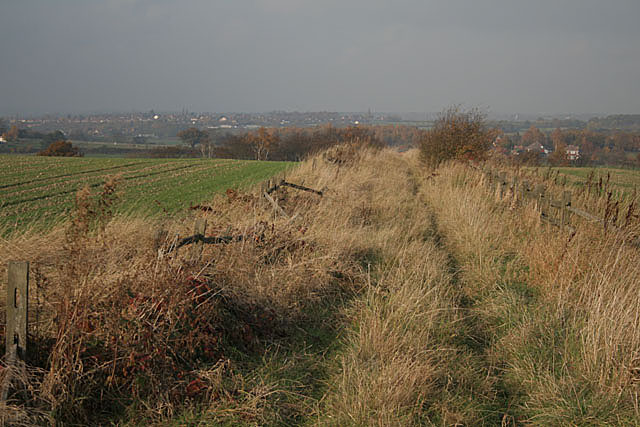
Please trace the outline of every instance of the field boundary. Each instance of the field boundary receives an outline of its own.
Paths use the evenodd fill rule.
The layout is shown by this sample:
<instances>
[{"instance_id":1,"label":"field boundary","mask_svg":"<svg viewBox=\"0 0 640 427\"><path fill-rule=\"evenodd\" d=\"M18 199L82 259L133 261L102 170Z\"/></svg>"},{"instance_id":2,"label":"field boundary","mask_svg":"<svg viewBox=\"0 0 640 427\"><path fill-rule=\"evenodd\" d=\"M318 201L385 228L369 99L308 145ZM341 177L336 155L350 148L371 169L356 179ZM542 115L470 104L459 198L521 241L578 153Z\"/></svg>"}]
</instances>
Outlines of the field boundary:
<instances>
[{"instance_id":1,"label":"field boundary","mask_svg":"<svg viewBox=\"0 0 640 427\"><path fill-rule=\"evenodd\" d=\"M514 204L531 202L535 203L535 208L540 214L540 219L563 230L568 230L571 234L575 233L577 224L571 221L573 215L577 216L588 223L601 225L606 232L609 228L622 229L627 227L634 215L635 206L633 202L629 205L623 225L617 225L620 207L620 201L612 202L612 192L608 193L607 205L603 217L588 211L572 206L573 191L563 190L561 197L556 199L543 183L533 183L528 180L522 179L516 174L508 176L507 172L502 171L497 173L488 167L474 168L484 175L486 186L495 189L497 197L502 201L509 196Z\"/></svg>"}]
</instances>

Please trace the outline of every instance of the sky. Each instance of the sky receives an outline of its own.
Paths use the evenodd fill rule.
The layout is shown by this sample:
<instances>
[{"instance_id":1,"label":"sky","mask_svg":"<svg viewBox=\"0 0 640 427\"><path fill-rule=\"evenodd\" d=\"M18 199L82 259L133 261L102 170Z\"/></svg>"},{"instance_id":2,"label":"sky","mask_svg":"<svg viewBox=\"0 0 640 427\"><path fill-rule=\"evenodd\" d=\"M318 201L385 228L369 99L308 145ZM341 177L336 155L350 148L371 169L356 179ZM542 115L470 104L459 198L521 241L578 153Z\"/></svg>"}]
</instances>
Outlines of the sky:
<instances>
[{"instance_id":1,"label":"sky","mask_svg":"<svg viewBox=\"0 0 640 427\"><path fill-rule=\"evenodd\" d=\"M436 112L454 104L493 112L550 113L640 113L640 0L631 0L133 0L0 0L0 114L78 113L120 111L201 111L216 112L313 111Z\"/></svg>"}]
</instances>

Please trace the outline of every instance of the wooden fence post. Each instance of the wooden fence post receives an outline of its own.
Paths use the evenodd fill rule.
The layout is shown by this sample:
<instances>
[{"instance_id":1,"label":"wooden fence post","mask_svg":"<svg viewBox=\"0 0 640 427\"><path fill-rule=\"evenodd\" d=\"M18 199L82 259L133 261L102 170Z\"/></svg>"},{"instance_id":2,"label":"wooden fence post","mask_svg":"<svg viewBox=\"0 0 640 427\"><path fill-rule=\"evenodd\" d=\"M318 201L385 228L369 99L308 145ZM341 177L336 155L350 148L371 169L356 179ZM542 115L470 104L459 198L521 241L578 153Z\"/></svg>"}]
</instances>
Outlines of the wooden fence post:
<instances>
[{"instance_id":1,"label":"wooden fence post","mask_svg":"<svg viewBox=\"0 0 640 427\"><path fill-rule=\"evenodd\" d=\"M529 193L529 182L527 181L523 181L522 183L521 190L523 205L524 203L526 198L528 198L530 194Z\"/></svg>"},{"instance_id":2,"label":"wooden fence post","mask_svg":"<svg viewBox=\"0 0 640 427\"><path fill-rule=\"evenodd\" d=\"M26 358L27 344L28 306L29 262L10 261L8 265L8 275L6 309L6 355L5 360L6 366L4 378L0 388L0 421L4 426L7 421L2 410L6 404L13 381L17 364Z\"/></svg>"},{"instance_id":3,"label":"wooden fence post","mask_svg":"<svg viewBox=\"0 0 640 427\"><path fill-rule=\"evenodd\" d=\"M544 185L542 184L537 184L535 189L534 196L536 200L537 208L542 216L545 216L546 214L543 204L545 200L544 189Z\"/></svg>"},{"instance_id":4,"label":"wooden fence post","mask_svg":"<svg viewBox=\"0 0 640 427\"><path fill-rule=\"evenodd\" d=\"M571 191L564 191L563 194L561 204L561 228L564 229L569 222L569 212L567 208L571 206Z\"/></svg>"},{"instance_id":5,"label":"wooden fence post","mask_svg":"<svg viewBox=\"0 0 640 427\"><path fill-rule=\"evenodd\" d=\"M192 260L195 262L199 261L202 254L204 243L202 240L205 236L207 222L205 218L200 218L196 220L194 232L194 236L203 238L194 243L192 251Z\"/></svg>"},{"instance_id":6,"label":"wooden fence post","mask_svg":"<svg viewBox=\"0 0 640 427\"><path fill-rule=\"evenodd\" d=\"M505 193L506 181L506 174L505 172L501 172L499 175L499 180L498 184L500 189L499 193L500 195L500 199L503 199Z\"/></svg>"},{"instance_id":7,"label":"wooden fence post","mask_svg":"<svg viewBox=\"0 0 640 427\"><path fill-rule=\"evenodd\" d=\"M7 354L14 345L17 345L17 356L23 359L26 354L27 346L27 330L28 296L29 266L29 262L23 262L11 261L8 266L8 279L6 309L6 348Z\"/></svg>"}]
</instances>

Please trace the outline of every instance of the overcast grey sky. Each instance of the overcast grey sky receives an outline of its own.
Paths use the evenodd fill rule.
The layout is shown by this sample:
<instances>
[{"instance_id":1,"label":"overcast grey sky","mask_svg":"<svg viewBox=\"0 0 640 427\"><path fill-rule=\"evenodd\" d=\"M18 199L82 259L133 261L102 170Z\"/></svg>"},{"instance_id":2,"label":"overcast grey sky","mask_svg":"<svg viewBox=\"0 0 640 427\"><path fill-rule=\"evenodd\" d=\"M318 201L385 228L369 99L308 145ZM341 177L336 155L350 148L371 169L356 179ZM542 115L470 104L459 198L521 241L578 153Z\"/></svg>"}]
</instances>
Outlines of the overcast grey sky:
<instances>
[{"instance_id":1,"label":"overcast grey sky","mask_svg":"<svg viewBox=\"0 0 640 427\"><path fill-rule=\"evenodd\" d=\"M438 111L452 104L480 107L496 112L640 113L640 0L164 0L0 0L0 114L20 113L155 110L227 111L316 110L347 111Z\"/></svg>"}]
</instances>

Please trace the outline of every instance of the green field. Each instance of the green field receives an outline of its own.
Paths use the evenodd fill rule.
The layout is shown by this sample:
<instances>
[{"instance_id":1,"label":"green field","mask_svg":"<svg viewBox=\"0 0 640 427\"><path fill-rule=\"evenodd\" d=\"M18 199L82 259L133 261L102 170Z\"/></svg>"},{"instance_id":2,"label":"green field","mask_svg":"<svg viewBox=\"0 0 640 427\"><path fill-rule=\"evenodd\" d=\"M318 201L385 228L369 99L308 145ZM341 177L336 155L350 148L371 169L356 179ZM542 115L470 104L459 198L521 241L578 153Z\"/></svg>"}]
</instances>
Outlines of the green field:
<instances>
[{"instance_id":1,"label":"green field","mask_svg":"<svg viewBox=\"0 0 640 427\"><path fill-rule=\"evenodd\" d=\"M559 178L563 180L566 178L567 185L582 186L586 184L592 173L592 182L597 184L601 178L604 183L608 181L609 188L628 194L632 193L636 188L640 187L640 170L609 168L570 167L569 167L555 167L550 170L559 172ZM548 168L537 168L537 173L543 175L548 172Z\"/></svg>"},{"instance_id":2,"label":"green field","mask_svg":"<svg viewBox=\"0 0 640 427\"><path fill-rule=\"evenodd\" d=\"M174 213L211 198L213 194L231 188L243 188L264 180L290 167L292 163L230 160L184 159L74 158L65 158L0 155L0 234L8 234L33 224L46 225L64 219L66 214L73 208L74 194L86 184L96 193L109 176L119 176L118 192L120 197L118 208L120 212L134 212L147 215L165 211Z\"/></svg>"}]
</instances>

